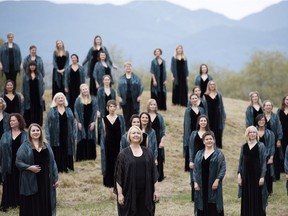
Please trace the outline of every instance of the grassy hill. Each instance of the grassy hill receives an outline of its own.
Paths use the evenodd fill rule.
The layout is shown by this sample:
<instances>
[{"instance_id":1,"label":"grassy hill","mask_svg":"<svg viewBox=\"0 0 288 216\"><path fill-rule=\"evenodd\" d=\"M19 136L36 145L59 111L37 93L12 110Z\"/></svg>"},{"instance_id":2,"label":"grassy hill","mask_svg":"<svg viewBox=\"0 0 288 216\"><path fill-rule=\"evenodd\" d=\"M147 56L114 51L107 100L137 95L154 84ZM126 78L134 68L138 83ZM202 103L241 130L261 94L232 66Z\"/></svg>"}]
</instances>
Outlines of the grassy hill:
<instances>
[{"instance_id":1,"label":"grassy hill","mask_svg":"<svg viewBox=\"0 0 288 216\"><path fill-rule=\"evenodd\" d=\"M110 216L117 215L116 200L112 190L104 187L102 183L103 179L101 173L100 149L97 144L97 158L95 161L75 162L75 171L67 174L59 174L60 186L57 191L57 215L62 216L93 216L97 215ZM160 183L160 202L156 208L156 215L169 216L186 216L193 215L193 205L191 202L189 179L189 174L184 172L184 160L182 156L182 141L183 119L185 108L171 105L171 92L168 95L168 111L162 112L167 126L166 134L165 149L166 156L165 171L166 179ZM244 113L247 106L248 102L226 98L224 98L224 104L227 115L226 126L223 139L223 151L226 158L227 170L223 185L224 193L224 210L226 216L238 216L240 213L240 199L237 198L237 192L238 188L236 175L241 144L245 142L244 133ZM288 209L285 185L285 177L282 173L281 181L274 183L274 193L269 199L269 203L267 209L267 215L287 216ZM143 95L141 106L143 112L146 107L146 103L149 98L150 92L145 91ZM11 210L5 215L9 216L19 214L17 209ZM47 111L49 108L51 97L47 98Z\"/></svg>"}]
</instances>

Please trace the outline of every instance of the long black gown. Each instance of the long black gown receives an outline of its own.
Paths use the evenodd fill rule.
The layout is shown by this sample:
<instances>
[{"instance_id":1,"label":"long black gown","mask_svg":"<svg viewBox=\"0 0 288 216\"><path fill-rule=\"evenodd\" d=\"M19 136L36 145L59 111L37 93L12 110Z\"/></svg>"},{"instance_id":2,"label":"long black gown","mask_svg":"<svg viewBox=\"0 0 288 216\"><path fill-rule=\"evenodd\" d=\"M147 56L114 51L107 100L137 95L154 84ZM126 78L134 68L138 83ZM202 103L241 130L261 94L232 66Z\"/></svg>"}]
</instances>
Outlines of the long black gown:
<instances>
[{"instance_id":1,"label":"long black gown","mask_svg":"<svg viewBox=\"0 0 288 216\"><path fill-rule=\"evenodd\" d=\"M263 113L263 112L262 108L259 108L258 112L253 106L253 112L254 126L258 125L257 124L257 122L255 122L255 120L258 115Z\"/></svg>"},{"instance_id":2,"label":"long black gown","mask_svg":"<svg viewBox=\"0 0 288 216\"><path fill-rule=\"evenodd\" d=\"M243 174L242 179L241 212L241 216L265 216L266 214L262 208L262 187L259 186L259 181L261 174L261 168L259 156L259 148L257 144L250 150L247 142L243 147Z\"/></svg>"},{"instance_id":3,"label":"long black gown","mask_svg":"<svg viewBox=\"0 0 288 216\"><path fill-rule=\"evenodd\" d=\"M95 141L92 139L87 139L87 138L80 141L77 146L76 161L87 160L92 160L96 159L96 150ZM90 121L92 113L92 103L85 105L84 106L84 124L82 129L85 130L86 136L88 135L89 126L91 122Z\"/></svg>"},{"instance_id":4,"label":"long black gown","mask_svg":"<svg viewBox=\"0 0 288 216\"><path fill-rule=\"evenodd\" d=\"M16 81L17 73L20 71L15 71L14 62L14 51L13 46L12 48L8 48L8 53L9 65L9 69L8 73L4 73L6 77L6 80L12 80L14 82L15 86L16 89L17 85L16 87L17 84Z\"/></svg>"},{"instance_id":5,"label":"long black gown","mask_svg":"<svg viewBox=\"0 0 288 216\"><path fill-rule=\"evenodd\" d=\"M219 129L220 121L220 117L219 102L219 98L218 93L214 99L209 96L210 95L205 95L205 96L207 103L208 112L209 124L210 128L214 133L217 147L220 148L222 148L222 130Z\"/></svg>"},{"instance_id":6,"label":"long black gown","mask_svg":"<svg viewBox=\"0 0 288 216\"><path fill-rule=\"evenodd\" d=\"M160 85L160 90L157 91L157 94L151 92L151 98L156 100L157 104L158 110L167 110L166 101L166 94L163 90L164 81L163 78L163 62L159 65L160 69L160 78L158 83L156 84L159 85ZM151 79L151 88L152 90L153 83L153 79Z\"/></svg>"},{"instance_id":7,"label":"long black gown","mask_svg":"<svg viewBox=\"0 0 288 216\"><path fill-rule=\"evenodd\" d=\"M2 136L2 134L4 133L4 129L3 125L4 121L3 118L0 122L0 140ZM1 181L1 180L0 179L0 181Z\"/></svg>"},{"instance_id":8,"label":"long black gown","mask_svg":"<svg viewBox=\"0 0 288 216\"><path fill-rule=\"evenodd\" d=\"M97 91L94 77L93 76L93 72L95 65L98 61L98 55L101 50L102 52L102 48L98 49L100 50L94 49L92 52L92 54L90 62L89 75L88 73L90 80L90 86L89 84L90 94L96 96L97 96Z\"/></svg>"},{"instance_id":9,"label":"long black gown","mask_svg":"<svg viewBox=\"0 0 288 216\"><path fill-rule=\"evenodd\" d=\"M21 113L21 103L18 98L16 94L12 100L10 100L5 94L4 98L5 102L6 102L7 106L5 110L5 112L9 114L14 113Z\"/></svg>"},{"instance_id":10,"label":"long black gown","mask_svg":"<svg viewBox=\"0 0 288 216\"><path fill-rule=\"evenodd\" d=\"M12 148L11 169L11 173L6 173L6 176L3 182L3 189L2 194L1 207L4 211L8 209L10 207L16 207L20 204L19 185L19 171L15 164L16 156L17 151L21 144L21 139L22 133L21 133L13 140L12 138L12 144L11 142Z\"/></svg>"},{"instance_id":11,"label":"long black gown","mask_svg":"<svg viewBox=\"0 0 288 216\"><path fill-rule=\"evenodd\" d=\"M67 116L65 111L62 115L59 112L59 128L61 128L59 135L59 141L60 145L58 146L52 146L52 148L57 166L58 170L58 172L68 172L68 169L73 170L74 170L73 157L73 155L68 155L68 121Z\"/></svg>"},{"instance_id":12,"label":"long black gown","mask_svg":"<svg viewBox=\"0 0 288 216\"><path fill-rule=\"evenodd\" d=\"M120 148L121 132L120 121L118 117L116 119L114 123L112 125L111 123L106 116L103 118L105 125L105 130L106 134L105 141L105 146L106 170L106 174L103 178L103 182L104 186L109 187L113 187L114 185L114 176L115 164Z\"/></svg>"},{"instance_id":13,"label":"long black gown","mask_svg":"<svg viewBox=\"0 0 288 216\"><path fill-rule=\"evenodd\" d=\"M52 81L53 79L52 88L52 99L56 93L61 92L64 94L65 94L64 87L64 74L63 76L59 73L57 72L56 67L53 72L53 74ZM56 59L56 63L58 67L59 70L61 70L65 68L67 58L69 57L65 56L57 56ZM57 76L60 81L60 85L57 84L55 80Z\"/></svg>"},{"instance_id":14,"label":"long black gown","mask_svg":"<svg viewBox=\"0 0 288 216\"><path fill-rule=\"evenodd\" d=\"M50 216L52 215L51 204L50 185L49 170L49 151L46 147L46 149L42 149L39 153L37 150L33 149L34 160L34 164L38 164L41 168L41 172L36 173L38 192L32 195L28 196L21 195L20 211L20 215L23 216Z\"/></svg>"},{"instance_id":15,"label":"long black gown","mask_svg":"<svg viewBox=\"0 0 288 216\"><path fill-rule=\"evenodd\" d=\"M176 61L177 72L178 80L178 85L174 85L173 87L172 98L172 103L175 105L180 105L185 107L187 106L188 98L188 93L187 78L185 72L185 60L183 59Z\"/></svg>"},{"instance_id":16,"label":"long black gown","mask_svg":"<svg viewBox=\"0 0 288 216\"><path fill-rule=\"evenodd\" d=\"M200 88L201 92L200 96L202 99L202 97L205 93L207 89L207 87L209 80L207 76L207 79L204 81L201 76L200 83Z\"/></svg>"},{"instance_id":17,"label":"long black gown","mask_svg":"<svg viewBox=\"0 0 288 216\"><path fill-rule=\"evenodd\" d=\"M69 98L68 105L71 109L74 114L74 106L76 98L79 96L80 92L80 78L79 67L75 72L71 67L70 74L69 92Z\"/></svg>"},{"instance_id":18,"label":"long black gown","mask_svg":"<svg viewBox=\"0 0 288 216\"><path fill-rule=\"evenodd\" d=\"M281 142L282 151L284 156L285 156L286 146L287 148L288 142L288 114L285 114L283 110L280 110L279 113L279 118L282 126L283 136ZM281 168L281 172L284 172L284 163L282 163L282 166L279 168ZM5 111L6 113L6 110Z\"/></svg>"},{"instance_id":19,"label":"long black gown","mask_svg":"<svg viewBox=\"0 0 288 216\"><path fill-rule=\"evenodd\" d=\"M24 115L24 117L26 124L27 129L31 123L36 123L42 126L43 120L43 116L42 109L41 107L39 98L43 96L40 96L39 93L39 89L38 87L39 83L37 78L33 79L35 80L30 79L29 81L30 95L29 93L30 99L30 108L29 110L25 110Z\"/></svg>"}]
</instances>

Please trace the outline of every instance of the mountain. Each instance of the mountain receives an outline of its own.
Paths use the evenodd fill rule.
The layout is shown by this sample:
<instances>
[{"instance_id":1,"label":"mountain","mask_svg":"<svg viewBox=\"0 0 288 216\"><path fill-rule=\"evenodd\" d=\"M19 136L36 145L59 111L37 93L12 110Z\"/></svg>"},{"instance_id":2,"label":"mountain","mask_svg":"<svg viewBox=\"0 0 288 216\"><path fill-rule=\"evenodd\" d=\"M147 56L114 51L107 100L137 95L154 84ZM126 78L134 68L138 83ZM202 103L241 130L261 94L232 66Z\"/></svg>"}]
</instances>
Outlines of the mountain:
<instances>
[{"instance_id":1,"label":"mountain","mask_svg":"<svg viewBox=\"0 0 288 216\"><path fill-rule=\"evenodd\" d=\"M66 48L69 52L78 54L82 63L93 42L95 35L101 35L103 39L103 44L111 50L116 50L116 56L121 54L123 60L131 60L134 66L149 71L151 61L154 57L153 50L157 47L163 48L163 57L167 62L167 68L169 68L171 56L175 53L176 44L183 44L190 66L204 62L239 71L245 64L253 52L259 50L277 50L285 52L288 48L287 38L288 34L288 23L284 21L288 19L288 2L284 1L271 6L260 12L246 17L240 20L232 20L222 15L206 10L197 10L193 11L164 1L137 1L119 6L108 4L100 5L78 4L56 4L45 1L5 1L0 3L0 21L1 19L0 37L6 39L7 32L12 31L15 35L15 42L20 45L23 57L27 55L30 44L35 44L38 48L38 53L47 64L51 64L53 51L55 47L55 41L59 39L63 40Z\"/></svg>"}]
</instances>

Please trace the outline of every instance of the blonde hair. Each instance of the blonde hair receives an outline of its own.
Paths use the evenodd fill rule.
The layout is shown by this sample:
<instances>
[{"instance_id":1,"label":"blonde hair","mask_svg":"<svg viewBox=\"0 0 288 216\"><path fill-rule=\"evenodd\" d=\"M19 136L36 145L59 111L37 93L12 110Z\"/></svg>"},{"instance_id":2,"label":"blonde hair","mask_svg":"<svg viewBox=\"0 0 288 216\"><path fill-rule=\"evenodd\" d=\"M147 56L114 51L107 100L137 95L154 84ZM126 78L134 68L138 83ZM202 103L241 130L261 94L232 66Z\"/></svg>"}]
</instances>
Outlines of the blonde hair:
<instances>
[{"instance_id":1,"label":"blonde hair","mask_svg":"<svg viewBox=\"0 0 288 216\"><path fill-rule=\"evenodd\" d=\"M186 60L186 57L184 53L183 46L181 45L177 45L175 51L174 58L178 59L177 58L178 54L177 55L177 50L180 48L182 48L181 60L182 59Z\"/></svg>"},{"instance_id":2,"label":"blonde hair","mask_svg":"<svg viewBox=\"0 0 288 216\"><path fill-rule=\"evenodd\" d=\"M125 63L124 61L124 67L127 65L133 66L132 65L130 61L126 61Z\"/></svg>"},{"instance_id":3,"label":"blonde hair","mask_svg":"<svg viewBox=\"0 0 288 216\"><path fill-rule=\"evenodd\" d=\"M253 95L256 94L258 98L258 103L261 107L262 105L262 101L261 103L260 95L258 91L252 91L249 93L250 103L252 105L253 105L252 98Z\"/></svg>"},{"instance_id":4,"label":"blonde hair","mask_svg":"<svg viewBox=\"0 0 288 216\"><path fill-rule=\"evenodd\" d=\"M61 40L57 40L56 43L55 52L56 50L57 57L62 51L64 56L65 55L67 54L65 49L64 42ZM60 50L57 45L59 41L60 42L61 42L63 46L61 47L64 47Z\"/></svg>"},{"instance_id":5,"label":"blonde hair","mask_svg":"<svg viewBox=\"0 0 288 216\"><path fill-rule=\"evenodd\" d=\"M64 97L64 106L67 107L68 106L68 102L65 95L61 92L59 92L54 95L50 108L51 107L52 108L57 106L56 99L60 96Z\"/></svg>"},{"instance_id":6,"label":"blonde hair","mask_svg":"<svg viewBox=\"0 0 288 216\"><path fill-rule=\"evenodd\" d=\"M132 132L133 129L135 129L140 132L141 136L140 134L140 139L139 146L141 142L142 144L143 138L143 133L141 129L137 126L131 126L128 131L127 134L127 140L131 145L131 141L130 136Z\"/></svg>"},{"instance_id":7,"label":"blonde hair","mask_svg":"<svg viewBox=\"0 0 288 216\"><path fill-rule=\"evenodd\" d=\"M28 140L31 145L33 145L32 138L30 134L31 130L31 129L33 126L38 128L39 130L40 128L41 133L39 139L39 146L41 147L45 147L44 143L45 141L44 134L42 129L40 125L36 123L32 123L32 125L31 123L28 129Z\"/></svg>"},{"instance_id":8,"label":"blonde hair","mask_svg":"<svg viewBox=\"0 0 288 216\"><path fill-rule=\"evenodd\" d=\"M1 96L0 98L0 102L2 102L3 106L3 111L6 109L7 105L5 101Z\"/></svg>"},{"instance_id":9,"label":"blonde hair","mask_svg":"<svg viewBox=\"0 0 288 216\"><path fill-rule=\"evenodd\" d=\"M214 83L215 85L215 90L217 93L217 86L214 80L210 80L207 84L207 86L205 94L208 95L210 94L210 87L211 83Z\"/></svg>"},{"instance_id":10,"label":"blonde hair","mask_svg":"<svg viewBox=\"0 0 288 216\"><path fill-rule=\"evenodd\" d=\"M251 130L256 132L257 136L256 135L256 140L259 141L259 134L257 128L254 126L250 126L248 127L247 127L244 135L246 139L247 142L250 141L249 138L249 133Z\"/></svg>"},{"instance_id":11,"label":"blonde hair","mask_svg":"<svg viewBox=\"0 0 288 216\"><path fill-rule=\"evenodd\" d=\"M84 87L86 87L87 88L89 93L88 96L88 102L87 100L88 104L90 104L92 99L91 100L91 96L88 85L86 83L82 83L84 84L81 84L79 88L80 90L80 94L79 95L81 103L84 104L84 98L82 94L81 88Z\"/></svg>"},{"instance_id":12,"label":"blonde hair","mask_svg":"<svg viewBox=\"0 0 288 216\"><path fill-rule=\"evenodd\" d=\"M156 114L158 110L158 106L157 103L155 99L149 99L147 103L147 112L149 113L150 110L149 107L152 102L155 102L156 106L156 108L155 112Z\"/></svg>"},{"instance_id":13,"label":"blonde hair","mask_svg":"<svg viewBox=\"0 0 288 216\"><path fill-rule=\"evenodd\" d=\"M272 107L272 110L274 106L272 101L270 100L264 100L263 103L263 109L265 112L265 107L266 103L269 103L267 102L271 103Z\"/></svg>"}]
</instances>

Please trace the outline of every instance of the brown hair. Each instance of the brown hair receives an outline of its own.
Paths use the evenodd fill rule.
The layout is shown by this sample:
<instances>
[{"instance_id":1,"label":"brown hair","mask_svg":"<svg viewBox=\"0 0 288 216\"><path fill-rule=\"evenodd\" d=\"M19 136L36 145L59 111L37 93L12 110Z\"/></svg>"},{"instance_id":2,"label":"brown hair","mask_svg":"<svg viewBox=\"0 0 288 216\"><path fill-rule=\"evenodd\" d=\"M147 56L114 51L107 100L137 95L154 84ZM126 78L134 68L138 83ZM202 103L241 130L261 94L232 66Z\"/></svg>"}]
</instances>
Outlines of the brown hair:
<instances>
[{"instance_id":1,"label":"brown hair","mask_svg":"<svg viewBox=\"0 0 288 216\"><path fill-rule=\"evenodd\" d=\"M10 124L11 117L13 117L13 116L18 120L19 124L19 128L20 130L24 130L24 129L26 125L26 123L22 115L18 113L11 113L9 116L9 126L11 129Z\"/></svg>"},{"instance_id":2,"label":"brown hair","mask_svg":"<svg viewBox=\"0 0 288 216\"><path fill-rule=\"evenodd\" d=\"M44 136L43 131L40 125L36 123L32 123L32 125L31 123L28 129L28 139L31 145L33 145L32 138L30 134L31 133L31 129L33 126L38 128L39 130L40 128L41 135L40 133L39 141L39 145L40 147L44 147L45 146L44 143Z\"/></svg>"}]
</instances>

